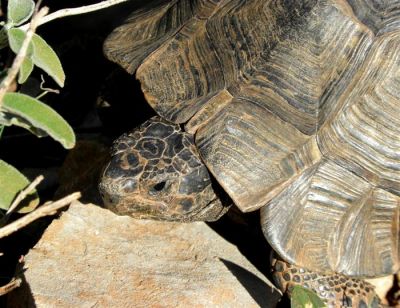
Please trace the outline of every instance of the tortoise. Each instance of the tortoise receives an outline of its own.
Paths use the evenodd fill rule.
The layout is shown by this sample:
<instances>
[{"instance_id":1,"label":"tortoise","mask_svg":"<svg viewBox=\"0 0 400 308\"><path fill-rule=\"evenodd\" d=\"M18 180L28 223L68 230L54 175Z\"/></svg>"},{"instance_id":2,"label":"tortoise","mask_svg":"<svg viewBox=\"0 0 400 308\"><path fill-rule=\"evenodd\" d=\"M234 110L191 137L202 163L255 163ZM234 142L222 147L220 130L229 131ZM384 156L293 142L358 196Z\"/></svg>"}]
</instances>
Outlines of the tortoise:
<instances>
[{"instance_id":1,"label":"tortoise","mask_svg":"<svg viewBox=\"0 0 400 308\"><path fill-rule=\"evenodd\" d=\"M262 229L267 240L282 260L276 260L274 269L281 290L290 291L294 285L301 284L314 290L331 306L375 307L379 304L372 287L360 279L391 274L399 270L400 148L400 0L273 0L154 0L136 11L109 35L104 44L105 55L137 78L147 101L158 115L116 141L113 148L111 160L105 169L99 187L106 206L116 213L135 217L182 221L217 220L230 206L219 191L220 187L242 212L260 210Z\"/></svg>"}]
</instances>

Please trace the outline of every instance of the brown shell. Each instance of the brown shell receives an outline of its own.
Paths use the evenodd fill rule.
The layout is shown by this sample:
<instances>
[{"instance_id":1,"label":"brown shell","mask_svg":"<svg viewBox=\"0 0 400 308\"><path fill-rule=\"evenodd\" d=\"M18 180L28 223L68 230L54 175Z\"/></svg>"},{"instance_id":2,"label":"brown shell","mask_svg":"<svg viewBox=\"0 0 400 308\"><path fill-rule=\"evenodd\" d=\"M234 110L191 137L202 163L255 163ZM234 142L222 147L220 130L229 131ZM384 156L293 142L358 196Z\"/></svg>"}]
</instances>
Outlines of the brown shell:
<instances>
[{"instance_id":1,"label":"brown shell","mask_svg":"<svg viewBox=\"0 0 400 308\"><path fill-rule=\"evenodd\" d=\"M250 211L262 207L262 223L268 240L284 259L305 267L359 276L375 276L390 273L399 268L400 144L400 0L342 0L300 1L178 0L173 1L157 1L159 7L137 12L111 34L105 44L106 55L137 76L148 101L161 116L176 123L185 123L188 131L196 134L196 143L206 165L241 210Z\"/></svg>"}]
</instances>

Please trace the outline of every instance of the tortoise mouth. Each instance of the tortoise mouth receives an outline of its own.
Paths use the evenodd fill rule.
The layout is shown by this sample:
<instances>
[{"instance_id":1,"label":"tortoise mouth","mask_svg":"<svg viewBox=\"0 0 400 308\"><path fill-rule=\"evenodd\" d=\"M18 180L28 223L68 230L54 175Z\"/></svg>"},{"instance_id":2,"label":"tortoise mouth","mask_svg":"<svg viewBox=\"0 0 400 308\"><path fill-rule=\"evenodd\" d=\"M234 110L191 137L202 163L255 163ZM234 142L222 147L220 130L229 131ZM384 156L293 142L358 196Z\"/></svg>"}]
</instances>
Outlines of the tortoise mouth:
<instances>
[{"instance_id":1,"label":"tortoise mouth","mask_svg":"<svg viewBox=\"0 0 400 308\"><path fill-rule=\"evenodd\" d=\"M146 218L147 217L151 218L158 217L164 217L168 210L168 206L164 201L145 200L138 194L129 196L131 197L126 198L126 196L112 195L108 195L103 198L105 207L115 213L119 215L128 215L134 217Z\"/></svg>"},{"instance_id":2,"label":"tortoise mouth","mask_svg":"<svg viewBox=\"0 0 400 308\"><path fill-rule=\"evenodd\" d=\"M186 221L207 221L209 222L216 221L221 217L229 210L230 206L231 205L224 205L221 201L220 199L215 199L210 202L210 203L196 211L193 211L191 216L187 217L189 220Z\"/></svg>"},{"instance_id":3,"label":"tortoise mouth","mask_svg":"<svg viewBox=\"0 0 400 308\"><path fill-rule=\"evenodd\" d=\"M118 215L126 215L134 218L143 219L147 219L169 221L192 222L193 221L213 221L217 220L226 213L229 207L222 205L219 199L215 199L206 204L202 207L194 208L189 211L184 211L181 206L181 203L172 203L168 204L162 201L157 201L145 199L138 194L129 198L129 199L118 196L108 196L104 198L104 204L106 208Z\"/></svg>"}]
</instances>

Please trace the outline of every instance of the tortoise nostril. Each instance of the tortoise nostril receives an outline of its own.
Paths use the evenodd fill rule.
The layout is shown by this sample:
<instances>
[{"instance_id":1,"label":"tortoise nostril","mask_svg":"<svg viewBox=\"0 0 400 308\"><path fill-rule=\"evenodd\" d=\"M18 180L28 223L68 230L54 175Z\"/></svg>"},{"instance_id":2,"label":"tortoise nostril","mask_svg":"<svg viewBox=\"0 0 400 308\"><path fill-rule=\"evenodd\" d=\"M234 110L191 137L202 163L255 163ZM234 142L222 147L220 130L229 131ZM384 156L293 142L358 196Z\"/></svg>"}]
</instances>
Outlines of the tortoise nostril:
<instances>
[{"instance_id":1,"label":"tortoise nostril","mask_svg":"<svg viewBox=\"0 0 400 308\"><path fill-rule=\"evenodd\" d=\"M109 203L112 204L117 204L119 201L119 197L116 195L109 195L107 198Z\"/></svg>"}]
</instances>

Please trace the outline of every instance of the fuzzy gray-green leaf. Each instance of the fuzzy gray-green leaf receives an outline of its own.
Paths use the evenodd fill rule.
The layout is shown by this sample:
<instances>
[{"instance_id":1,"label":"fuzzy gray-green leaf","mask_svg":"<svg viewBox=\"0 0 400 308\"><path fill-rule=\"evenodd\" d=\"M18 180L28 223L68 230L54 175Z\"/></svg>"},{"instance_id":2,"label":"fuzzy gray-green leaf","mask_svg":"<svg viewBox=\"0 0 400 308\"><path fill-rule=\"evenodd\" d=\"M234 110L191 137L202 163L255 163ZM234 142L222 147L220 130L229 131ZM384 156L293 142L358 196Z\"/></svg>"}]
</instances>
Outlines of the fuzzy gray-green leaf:
<instances>
[{"instance_id":1,"label":"fuzzy gray-green leaf","mask_svg":"<svg viewBox=\"0 0 400 308\"><path fill-rule=\"evenodd\" d=\"M34 10L35 4L33 0L9 0L8 2L8 6L7 10L8 14L8 23L15 26L19 25L23 23L29 19L32 15Z\"/></svg>"},{"instance_id":2,"label":"fuzzy gray-green leaf","mask_svg":"<svg viewBox=\"0 0 400 308\"><path fill-rule=\"evenodd\" d=\"M56 81L58 85L62 87L64 86L65 76L61 63L57 55L51 47L47 44L43 38L36 34L34 34L30 45L27 53L27 57L31 57L33 64L37 66L43 70ZM19 50L25 37L25 33L22 29L13 28L8 30L9 44L14 53L18 53Z\"/></svg>"},{"instance_id":3,"label":"fuzzy gray-green leaf","mask_svg":"<svg viewBox=\"0 0 400 308\"><path fill-rule=\"evenodd\" d=\"M58 113L48 106L38 100L24 94L18 93L6 93L3 100L3 104L4 112L9 113L21 118L27 123L39 131L44 132L63 145L67 150L75 146L75 136L73 130L69 125ZM19 123L12 123L17 125Z\"/></svg>"},{"instance_id":4,"label":"fuzzy gray-green leaf","mask_svg":"<svg viewBox=\"0 0 400 308\"><path fill-rule=\"evenodd\" d=\"M26 34L23 30L16 28L12 28L7 31L7 32L9 44L12 51L16 54L18 53L21 47L24 40ZM33 51L32 43L31 43L28 49L27 56L31 56Z\"/></svg>"},{"instance_id":5,"label":"fuzzy gray-green leaf","mask_svg":"<svg viewBox=\"0 0 400 308\"><path fill-rule=\"evenodd\" d=\"M59 86L64 87L65 75L61 63L57 55L51 47L47 44L43 38L36 34L35 33L32 39L34 53L33 51L32 59L35 65L41 68L55 80Z\"/></svg>"},{"instance_id":6,"label":"fuzzy gray-green leaf","mask_svg":"<svg viewBox=\"0 0 400 308\"><path fill-rule=\"evenodd\" d=\"M19 84L23 84L27 79L31 73L33 69L34 65L32 59L28 57L24 59L24 60L19 71L18 82Z\"/></svg>"}]
</instances>

